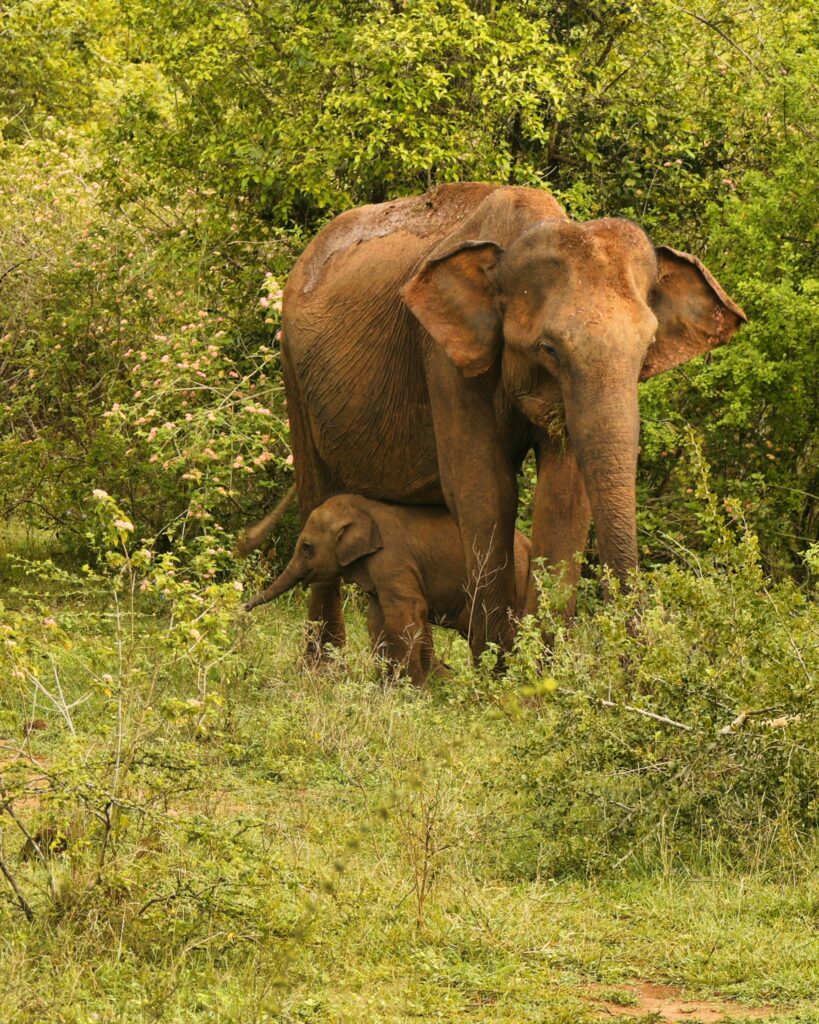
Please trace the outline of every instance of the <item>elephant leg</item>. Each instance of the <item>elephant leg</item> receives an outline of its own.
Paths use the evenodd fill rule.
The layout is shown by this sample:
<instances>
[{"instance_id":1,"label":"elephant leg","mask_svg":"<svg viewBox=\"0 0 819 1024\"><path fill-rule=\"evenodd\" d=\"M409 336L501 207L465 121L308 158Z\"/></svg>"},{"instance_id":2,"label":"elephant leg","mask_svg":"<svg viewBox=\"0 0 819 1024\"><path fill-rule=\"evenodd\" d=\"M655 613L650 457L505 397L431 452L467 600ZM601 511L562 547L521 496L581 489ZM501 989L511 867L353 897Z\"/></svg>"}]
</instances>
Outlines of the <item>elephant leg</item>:
<instances>
[{"instance_id":1,"label":"elephant leg","mask_svg":"<svg viewBox=\"0 0 819 1024\"><path fill-rule=\"evenodd\" d=\"M459 525L467 570L469 615L469 642L474 657L479 657L489 642L496 643L503 650L511 649L516 629L509 612L516 608L514 554L514 531L517 506L517 483L512 459L504 448L495 416L494 397L497 382L491 374L466 379L442 353L431 352L428 356L427 372L440 478L445 501Z\"/></svg>"},{"instance_id":2,"label":"elephant leg","mask_svg":"<svg viewBox=\"0 0 819 1024\"><path fill-rule=\"evenodd\" d=\"M422 687L425 683L432 664L433 655L431 631L428 622L425 608L396 603L383 606L384 622L384 641L385 653L389 660L408 676L415 686Z\"/></svg>"},{"instance_id":3,"label":"elephant leg","mask_svg":"<svg viewBox=\"0 0 819 1024\"><path fill-rule=\"evenodd\" d=\"M281 354L282 370L287 397L287 406L301 521L303 525L311 511L339 489L329 469L320 457L312 438L300 389L288 355L286 341L283 341ZM311 586L308 607L308 621L314 624L308 643L307 656L311 662L325 659L327 646L342 647L346 639L339 580L331 583Z\"/></svg>"},{"instance_id":4,"label":"elephant leg","mask_svg":"<svg viewBox=\"0 0 819 1024\"><path fill-rule=\"evenodd\" d=\"M382 655L385 641L385 623L383 611L377 597L368 594L367 621L367 626L372 652L375 656Z\"/></svg>"},{"instance_id":5,"label":"elephant leg","mask_svg":"<svg viewBox=\"0 0 819 1024\"><path fill-rule=\"evenodd\" d=\"M515 512L517 505L517 486L510 466L508 479L504 481L502 472L494 480L495 486L491 494L459 484L453 501L463 542L467 573L468 640L474 658L478 659L489 643L495 643L504 651L511 649L514 639L515 627L512 615L517 609L515 586L513 545Z\"/></svg>"},{"instance_id":6,"label":"elephant leg","mask_svg":"<svg viewBox=\"0 0 819 1024\"><path fill-rule=\"evenodd\" d=\"M340 582L336 580L327 584L316 584L311 586L308 607L308 621L313 626L308 643L307 657L310 661L319 662L327 658L327 646L342 648L346 640L346 633L343 615Z\"/></svg>"},{"instance_id":7,"label":"elephant leg","mask_svg":"<svg viewBox=\"0 0 819 1024\"><path fill-rule=\"evenodd\" d=\"M585 550L591 521L591 510L584 483L575 457L570 449L564 449L559 439L545 437L536 443L537 465L537 481L534 498L531 560L543 559L555 575L572 590L563 613L567 620L573 616L576 602L575 590L580 574L580 566L575 556ZM537 606L537 595L534 578L530 575L526 605L526 613L535 613Z\"/></svg>"},{"instance_id":8,"label":"elephant leg","mask_svg":"<svg viewBox=\"0 0 819 1024\"><path fill-rule=\"evenodd\" d=\"M431 670L436 664L431 629L427 621L411 626L404 625L407 613L402 613L398 607L393 606L390 611L389 622L378 600L370 596L368 603L367 626L374 655L382 655L395 666L407 669L414 685L422 685Z\"/></svg>"}]
</instances>

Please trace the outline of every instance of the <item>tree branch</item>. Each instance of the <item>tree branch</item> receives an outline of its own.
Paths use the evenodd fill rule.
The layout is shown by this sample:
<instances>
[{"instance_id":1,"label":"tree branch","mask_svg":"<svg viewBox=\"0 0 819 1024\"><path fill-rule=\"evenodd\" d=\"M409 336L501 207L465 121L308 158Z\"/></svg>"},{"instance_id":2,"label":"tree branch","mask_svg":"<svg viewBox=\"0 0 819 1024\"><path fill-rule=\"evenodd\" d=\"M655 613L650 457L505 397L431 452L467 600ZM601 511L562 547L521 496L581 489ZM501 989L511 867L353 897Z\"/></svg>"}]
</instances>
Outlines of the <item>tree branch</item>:
<instances>
[{"instance_id":1,"label":"tree branch","mask_svg":"<svg viewBox=\"0 0 819 1024\"><path fill-rule=\"evenodd\" d=\"M594 697L593 695L561 688L561 692L576 696L580 695L585 697L592 702L607 708L632 712L661 723L672 726L685 731L693 731L692 727L666 716L655 713L645 709L630 705L620 704L606 699Z\"/></svg>"},{"instance_id":2,"label":"tree branch","mask_svg":"<svg viewBox=\"0 0 819 1024\"><path fill-rule=\"evenodd\" d=\"M679 5L675 4L677 9L708 27L722 38L732 47L744 57L756 71L757 67L754 61L746 51L715 24L702 16Z\"/></svg>"},{"instance_id":3,"label":"tree branch","mask_svg":"<svg viewBox=\"0 0 819 1024\"><path fill-rule=\"evenodd\" d=\"M22 910L29 922L32 922L34 918L34 913L30 905L26 899L2 857L0 857L0 871L5 877L13 891Z\"/></svg>"}]
</instances>

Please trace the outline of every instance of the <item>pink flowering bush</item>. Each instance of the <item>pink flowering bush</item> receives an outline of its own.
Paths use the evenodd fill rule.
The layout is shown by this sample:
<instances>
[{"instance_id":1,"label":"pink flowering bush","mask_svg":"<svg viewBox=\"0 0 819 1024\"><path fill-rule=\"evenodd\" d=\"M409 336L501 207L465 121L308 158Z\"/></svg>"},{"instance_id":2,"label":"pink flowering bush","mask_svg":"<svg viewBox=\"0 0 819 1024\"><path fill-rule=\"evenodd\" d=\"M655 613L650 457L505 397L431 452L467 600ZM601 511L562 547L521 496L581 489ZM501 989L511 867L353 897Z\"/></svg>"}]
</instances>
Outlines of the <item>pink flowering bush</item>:
<instances>
[{"instance_id":1,"label":"pink flowering bush","mask_svg":"<svg viewBox=\"0 0 819 1024\"><path fill-rule=\"evenodd\" d=\"M94 514L90 496L95 487L116 497L126 518L147 536L161 535L193 557L198 545L216 537L228 554L228 534L261 515L293 478L276 340L281 307L281 283L293 254L277 240L238 241L250 232L240 213L228 210L216 221L211 206L206 222L195 195L186 196L186 208L146 212L136 205L126 217L112 215L99 200L98 189L86 182L92 158L68 135L60 146L41 142L19 147L16 158L2 165L2 191L16 198L0 212L0 241L18 265L13 271L14 289L3 326L0 384L0 516L12 514L57 530L69 546L84 549ZM54 175L42 172L53 161Z\"/></svg>"}]
</instances>

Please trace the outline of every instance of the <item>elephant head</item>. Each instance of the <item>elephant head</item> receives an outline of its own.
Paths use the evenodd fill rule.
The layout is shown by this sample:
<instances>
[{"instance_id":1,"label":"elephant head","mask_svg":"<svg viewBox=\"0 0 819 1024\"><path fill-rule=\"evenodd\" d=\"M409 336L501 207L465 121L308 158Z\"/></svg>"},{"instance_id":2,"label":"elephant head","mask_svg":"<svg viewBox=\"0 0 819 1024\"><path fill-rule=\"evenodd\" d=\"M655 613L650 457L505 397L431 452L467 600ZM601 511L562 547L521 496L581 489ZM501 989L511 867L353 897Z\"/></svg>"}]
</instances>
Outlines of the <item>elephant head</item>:
<instances>
[{"instance_id":1,"label":"elephant head","mask_svg":"<svg viewBox=\"0 0 819 1024\"><path fill-rule=\"evenodd\" d=\"M325 501L310 514L300 534L291 560L282 572L266 590L252 598L245 606L246 611L275 599L300 583L309 584L329 582L338 578L351 564L383 547L379 529L374 519L354 495L339 495Z\"/></svg>"},{"instance_id":2,"label":"elephant head","mask_svg":"<svg viewBox=\"0 0 819 1024\"><path fill-rule=\"evenodd\" d=\"M635 481L639 439L638 381L672 368L727 341L747 317L696 257L662 246L655 248L642 230L627 220L606 218L581 224L562 219L544 220L522 232L504 248L491 240L461 240L423 265L402 291L404 302L466 377L479 375L499 364L505 390L531 422L547 427L560 403L564 406L567 431L592 506L601 558L622 579L637 565Z\"/></svg>"}]
</instances>

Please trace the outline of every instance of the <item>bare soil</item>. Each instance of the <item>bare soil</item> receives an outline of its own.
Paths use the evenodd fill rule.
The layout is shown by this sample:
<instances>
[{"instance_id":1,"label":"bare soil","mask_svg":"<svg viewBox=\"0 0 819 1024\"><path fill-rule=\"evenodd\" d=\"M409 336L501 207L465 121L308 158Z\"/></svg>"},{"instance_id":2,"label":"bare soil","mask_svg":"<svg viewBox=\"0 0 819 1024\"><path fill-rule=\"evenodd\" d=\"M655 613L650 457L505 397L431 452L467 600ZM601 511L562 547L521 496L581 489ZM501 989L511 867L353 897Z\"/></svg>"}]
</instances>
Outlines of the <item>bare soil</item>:
<instances>
[{"instance_id":1,"label":"bare soil","mask_svg":"<svg viewBox=\"0 0 819 1024\"><path fill-rule=\"evenodd\" d=\"M655 1014L658 1021L687 1022L692 1024L717 1024L734 1020L768 1019L777 1011L771 1006L747 1007L731 1001L718 999L688 1000L682 998L679 988L643 981L637 981L614 986L599 984L589 986L589 995L598 1005L601 1016L614 1016L624 1018L634 1018ZM631 1005L621 1005L606 998L603 993L610 995L613 989L621 990L629 994Z\"/></svg>"},{"instance_id":2,"label":"bare soil","mask_svg":"<svg viewBox=\"0 0 819 1024\"><path fill-rule=\"evenodd\" d=\"M21 762L27 762L35 769L44 763L44 759L33 755L22 749L17 742L0 738L0 781L5 771L10 771ZM14 799L13 806L18 809L35 806L39 803L40 796L50 785L48 778L44 775L38 775L32 771L32 776L26 780L25 794ZM0 787L0 795L4 791Z\"/></svg>"}]
</instances>

